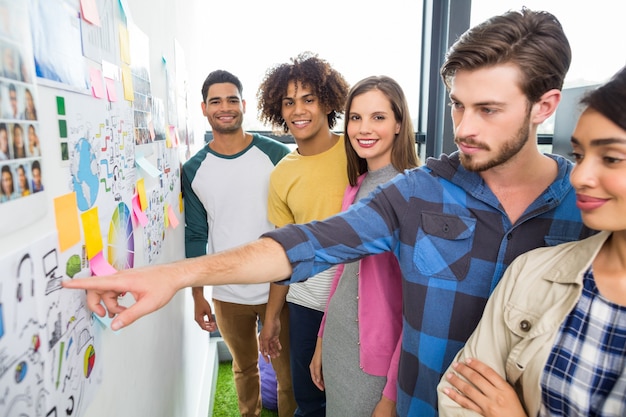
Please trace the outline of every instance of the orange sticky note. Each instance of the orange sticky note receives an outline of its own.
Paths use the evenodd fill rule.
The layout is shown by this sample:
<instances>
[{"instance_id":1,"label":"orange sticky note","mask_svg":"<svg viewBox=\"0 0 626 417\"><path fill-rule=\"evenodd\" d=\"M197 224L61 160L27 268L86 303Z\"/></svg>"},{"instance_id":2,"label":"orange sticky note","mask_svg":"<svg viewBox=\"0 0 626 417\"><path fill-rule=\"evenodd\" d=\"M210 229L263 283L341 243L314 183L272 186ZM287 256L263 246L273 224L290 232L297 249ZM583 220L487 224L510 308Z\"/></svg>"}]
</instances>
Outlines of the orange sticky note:
<instances>
[{"instance_id":1,"label":"orange sticky note","mask_svg":"<svg viewBox=\"0 0 626 417\"><path fill-rule=\"evenodd\" d=\"M139 178L136 183L137 193L139 197L140 206L142 211L145 212L147 208L147 198L145 190L145 187L144 178Z\"/></svg>"},{"instance_id":2,"label":"orange sticky note","mask_svg":"<svg viewBox=\"0 0 626 417\"><path fill-rule=\"evenodd\" d=\"M107 95L109 102L116 102L117 100L117 94L114 80L109 78L105 78L105 82Z\"/></svg>"},{"instance_id":3,"label":"orange sticky note","mask_svg":"<svg viewBox=\"0 0 626 417\"><path fill-rule=\"evenodd\" d=\"M68 194L60 196L54 199L54 204L56 227L58 232L59 248L61 252L62 252L80 242L80 224L78 216L76 193L73 192Z\"/></svg>"},{"instance_id":4,"label":"orange sticky note","mask_svg":"<svg viewBox=\"0 0 626 417\"><path fill-rule=\"evenodd\" d=\"M103 244L98 217L98 213L97 206L96 206L82 213L81 216L83 227L83 232L85 240L85 244L87 252L87 256L90 261L100 252L103 250Z\"/></svg>"},{"instance_id":5,"label":"orange sticky note","mask_svg":"<svg viewBox=\"0 0 626 417\"><path fill-rule=\"evenodd\" d=\"M172 207L173 206L168 205L169 222L171 226L175 229L178 227L179 223L179 221Z\"/></svg>"},{"instance_id":6,"label":"orange sticky note","mask_svg":"<svg viewBox=\"0 0 626 417\"><path fill-rule=\"evenodd\" d=\"M122 67L122 79L124 94L124 98L129 101L134 101L134 90L132 80L132 76L131 71L129 67Z\"/></svg>"},{"instance_id":7,"label":"orange sticky note","mask_svg":"<svg viewBox=\"0 0 626 417\"><path fill-rule=\"evenodd\" d=\"M104 95L104 90L102 78L102 74L100 70L96 68L90 68L90 79L91 85L92 95L97 98L102 98Z\"/></svg>"},{"instance_id":8,"label":"orange sticky note","mask_svg":"<svg viewBox=\"0 0 626 417\"><path fill-rule=\"evenodd\" d=\"M182 213L184 208L183 197L182 193L183 192L179 193L179 212Z\"/></svg>"},{"instance_id":9,"label":"orange sticky note","mask_svg":"<svg viewBox=\"0 0 626 417\"><path fill-rule=\"evenodd\" d=\"M81 11L82 17L83 15L84 20L96 26L100 27L101 25L97 6L95 0L81 0L80 3Z\"/></svg>"}]
</instances>

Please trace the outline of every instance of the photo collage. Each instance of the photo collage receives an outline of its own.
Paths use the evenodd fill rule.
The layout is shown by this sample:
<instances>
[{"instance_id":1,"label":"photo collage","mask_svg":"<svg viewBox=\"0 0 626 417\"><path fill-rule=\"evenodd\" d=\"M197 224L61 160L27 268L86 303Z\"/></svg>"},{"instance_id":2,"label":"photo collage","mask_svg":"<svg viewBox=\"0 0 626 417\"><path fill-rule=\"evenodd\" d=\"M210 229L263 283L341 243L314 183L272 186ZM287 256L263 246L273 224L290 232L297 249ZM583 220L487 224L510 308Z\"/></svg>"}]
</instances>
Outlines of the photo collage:
<instances>
[{"instance_id":1,"label":"photo collage","mask_svg":"<svg viewBox=\"0 0 626 417\"><path fill-rule=\"evenodd\" d=\"M39 125L37 116L35 78L32 62L32 52L25 49L24 37L19 28L11 28L11 22L19 21L9 14L17 10L0 6L0 176L0 204L25 197L43 190Z\"/></svg>"}]
</instances>

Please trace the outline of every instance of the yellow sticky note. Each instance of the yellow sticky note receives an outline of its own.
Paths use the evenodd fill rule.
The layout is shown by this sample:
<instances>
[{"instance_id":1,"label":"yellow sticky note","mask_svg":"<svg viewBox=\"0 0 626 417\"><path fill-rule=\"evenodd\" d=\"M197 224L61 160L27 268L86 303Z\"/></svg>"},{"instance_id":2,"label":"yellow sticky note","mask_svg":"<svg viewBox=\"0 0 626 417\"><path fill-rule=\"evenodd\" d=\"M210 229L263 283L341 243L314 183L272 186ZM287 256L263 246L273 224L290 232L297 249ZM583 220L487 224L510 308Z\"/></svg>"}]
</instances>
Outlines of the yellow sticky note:
<instances>
[{"instance_id":1,"label":"yellow sticky note","mask_svg":"<svg viewBox=\"0 0 626 417\"><path fill-rule=\"evenodd\" d=\"M87 252L87 256L90 260L100 252L103 250L103 245L98 216L97 206L96 206L82 213L81 216L83 227L83 231L85 239L85 244Z\"/></svg>"},{"instance_id":2,"label":"yellow sticky note","mask_svg":"<svg viewBox=\"0 0 626 417\"><path fill-rule=\"evenodd\" d=\"M169 226L169 204L167 203L165 203L164 208L164 218L165 228L167 229Z\"/></svg>"},{"instance_id":3,"label":"yellow sticky note","mask_svg":"<svg viewBox=\"0 0 626 417\"><path fill-rule=\"evenodd\" d=\"M147 208L147 198L145 190L145 185L144 180L145 179L142 178L138 179L136 184L137 192L139 196L140 205L143 212L145 212Z\"/></svg>"},{"instance_id":4,"label":"yellow sticky note","mask_svg":"<svg viewBox=\"0 0 626 417\"><path fill-rule=\"evenodd\" d=\"M80 224L78 216L76 193L74 192L60 196L54 199L55 218L60 250L62 252L80 242Z\"/></svg>"},{"instance_id":5,"label":"yellow sticky note","mask_svg":"<svg viewBox=\"0 0 626 417\"><path fill-rule=\"evenodd\" d=\"M166 128L165 131L165 141L167 149L172 147L172 144L169 131L171 130L168 128Z\"/></svg>"},{"instance_id":6,"label":"yellow sticky note","mask_svg":"<svg viewBox=\"0 0 626 417\"><path fill-rule=\"evenodd\" d=\"M123 63L131 64L131 60L129 42L129 33L126 27L122 24L120 24L119 27L120 52L120 57Z\"/></svg>"},{"instance_id":7,"label":"yellow sticky note","mask_svg":"<svg viewBox=\"0 0 626 417\"><path fill-rule=\"evenodd\" d=\"M179 193L179 212L182 213L183 211L184 206L183 201L183 197L182 193L183 192Z\"/></svg>"},{"instance_id":8,"label":"yellow sticky note","mask_svg":"<svg viewBox=\"0 0 626 417\"><path fill-rule=\"evenodd\" d=\"M122 67L122 81L124 93L124 98L129 101L134 101L134 90L132 80L132 76L131 71L129 67Z\"/></svg>"}]
</instances>

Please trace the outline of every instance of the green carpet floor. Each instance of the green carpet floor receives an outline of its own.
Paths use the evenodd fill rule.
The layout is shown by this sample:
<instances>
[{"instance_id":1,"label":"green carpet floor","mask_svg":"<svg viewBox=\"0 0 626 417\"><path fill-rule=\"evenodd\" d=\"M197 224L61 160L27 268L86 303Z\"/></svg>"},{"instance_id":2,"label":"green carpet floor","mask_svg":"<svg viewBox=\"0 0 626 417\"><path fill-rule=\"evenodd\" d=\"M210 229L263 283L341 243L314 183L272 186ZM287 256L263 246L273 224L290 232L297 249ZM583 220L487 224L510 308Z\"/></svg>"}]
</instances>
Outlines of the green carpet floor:
<instances>
[{"instance_id":1,"label":"green carpet floor","mask_svg":"<svg viewBox=\"0 0 626 417\"><path fill-rule=\"evenodd\" d=\"M237 403L237 396L234 384L232 370L232 363L228 361L226 362L220 362L218 372L217 384L216 388L215 401L213 409L213 417L238 417L240 416ZM261 417L278 417L278 413L266 409L262 409Z\"/></svg>"}]
</instances>

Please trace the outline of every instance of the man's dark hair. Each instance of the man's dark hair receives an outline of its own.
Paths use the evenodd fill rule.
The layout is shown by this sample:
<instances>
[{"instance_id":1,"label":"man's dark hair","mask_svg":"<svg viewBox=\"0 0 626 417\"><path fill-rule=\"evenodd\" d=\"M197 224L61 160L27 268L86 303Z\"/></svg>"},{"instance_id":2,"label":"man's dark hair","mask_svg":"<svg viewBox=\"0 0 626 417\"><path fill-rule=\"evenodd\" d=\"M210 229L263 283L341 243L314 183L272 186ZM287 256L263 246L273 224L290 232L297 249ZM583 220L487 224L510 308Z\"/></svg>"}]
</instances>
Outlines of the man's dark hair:
<instances>
[{"instance_id":1,"label":"man's dark hair","mask_svg":"<svg viewBox=\"0 0 626 417\"><path fill-rule=\"evenodd\" d=\"M552 89L561 89L571 61L571 51L569 43L557 18L548 12L530 10L524 7L519 11L510 11L502 15L493 17L465 32L450 48L440 72L447 89L458 70L470 71L505 64L512 64L519 68L521 75L518 85L530 103L536 103L544 93Z\"/></svg>"},{"instance_id":2,"label":"man's dark hair","mask_svg":"<svg viewBox=\"0 0 626 417\"><path fill-rule=\"evenodd\" d=\"M208 91L211 85L219 83L229 83L234 84L237 88L240 95L242 97L243 88L242 84L238 77L227 71L223 70L215 70L208 75L203 84L201 93L202 91L203 102L206 102Z\"/></svg>"},{"instance_id":3,"label":"man's dark hair","mask_svg":"<svg viewBox=\"0 0 626 417\"><path fill-rule=\"evenodd\" d=\"M304 52L291 59L291 63L285 63L269 68L257 92L258 109L260 121L282 129L285 133L289 132L288 125L282 117L282 102L290 82L298 82L310 89L313 94L318 98L321 106L327 108L329 112L327 119L329 128L334 127L339 116L343 112L346 98L349 90L349 85L342 75L327 62L311 52Z\"/></svg>"}]
</instances>

